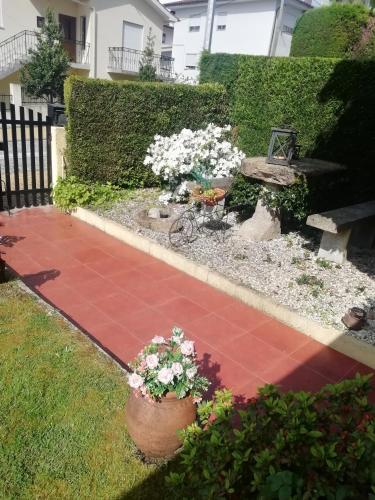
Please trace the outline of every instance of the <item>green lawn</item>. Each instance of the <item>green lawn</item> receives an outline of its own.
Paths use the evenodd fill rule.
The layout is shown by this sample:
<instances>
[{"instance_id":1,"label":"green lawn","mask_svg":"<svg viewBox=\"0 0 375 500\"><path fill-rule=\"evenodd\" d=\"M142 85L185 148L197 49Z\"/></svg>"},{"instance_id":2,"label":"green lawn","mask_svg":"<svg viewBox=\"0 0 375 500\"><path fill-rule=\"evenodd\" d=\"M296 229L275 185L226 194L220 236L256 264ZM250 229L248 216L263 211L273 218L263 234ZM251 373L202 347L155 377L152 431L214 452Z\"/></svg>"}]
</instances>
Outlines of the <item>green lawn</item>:
<instances>
[{"instance_id":1,"label":"green lawn","mask_svg":"<svg viewBox=\"0 0 375 500\"><path fill-rule=\"evenodd\" d=\"M111 362L94 348L89 341L19 288L17 281L0 286L0 499L47 499L52 498L91 499L152 499L165 498L163 471L152 465L145 465L136 456L124 423L124 408L128 390L123 373Z\"/></svg>"}]
</instances>

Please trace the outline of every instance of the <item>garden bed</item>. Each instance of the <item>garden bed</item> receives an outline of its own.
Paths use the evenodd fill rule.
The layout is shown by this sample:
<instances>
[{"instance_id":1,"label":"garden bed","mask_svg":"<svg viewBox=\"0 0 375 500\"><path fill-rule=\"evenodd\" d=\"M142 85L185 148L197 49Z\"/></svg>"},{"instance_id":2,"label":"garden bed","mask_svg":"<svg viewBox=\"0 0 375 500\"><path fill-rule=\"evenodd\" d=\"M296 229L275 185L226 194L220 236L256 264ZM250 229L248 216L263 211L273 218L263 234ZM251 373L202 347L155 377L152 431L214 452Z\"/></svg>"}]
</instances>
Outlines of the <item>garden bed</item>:
<instances>
[{"instance_id":1,"label":"garden bed","mask_svg":"<svg viewBox=\"0 0 375 500\"><path fill-rule=\"evenodd\" d=\"M291 232L271 241L261 242L245 242L238 237L239 224L232 218L232 224L223 242L218 244L217 237L200 235L190 244L175 250L193 261L203 264L240 284L261 292L293 310L326 326L332 326L361 340L375 345L375 295L375 252L355 249L351 251L349 261L342 265L338 265L316 258L321 232L306 228L305 232ZM131 197L117 203L110 208L94 210L99 214L154 240L166 247L170 247L168 235L145 228L137 223L137 215L140 211L157 205L159 190L137 190ZM359 332L347 331L341 321L343 314L352 306L364 307L369 313L369 321L365 328ZM187 208L183 205L175 205L178 213Z\"/></svg>"}]
</instances>

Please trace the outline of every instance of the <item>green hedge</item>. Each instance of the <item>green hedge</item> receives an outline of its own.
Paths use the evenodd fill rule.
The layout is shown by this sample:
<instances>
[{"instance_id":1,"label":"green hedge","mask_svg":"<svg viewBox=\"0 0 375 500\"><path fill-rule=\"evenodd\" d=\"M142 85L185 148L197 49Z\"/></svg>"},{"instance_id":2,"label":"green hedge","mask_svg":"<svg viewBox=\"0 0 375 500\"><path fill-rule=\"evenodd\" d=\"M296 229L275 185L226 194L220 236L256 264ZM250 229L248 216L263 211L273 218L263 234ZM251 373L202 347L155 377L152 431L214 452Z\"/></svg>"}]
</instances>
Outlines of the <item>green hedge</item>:
<instances>
[{"instance_id":1,"label":"green hedge","mask_svg":"<svg viewBox=\"0 0 375 500\"><path fill-rule=\"evenodd\" d=\"M143 161L148 147L156 134L167 135L178 132L184 128L198 129L212 122L223 126L228 120L228 109L227 96L224 88L216 84L197 86L164 84L160 83L118 82L71 77L66 81L65 92L65 99L68 118L67 137L67 155L69 172L86 181L110 182L125 187L137 187L153 185L156 180L149 168L143 167Z\"/></svg>"},{"instance_id":2,"label":"green hedge","mask_svg":"<svg viewBox=\"0 0 375 500\"><path fill-rule=\"evenodd\" d=\"M375 60L346 60L327 58L271 58L259 56L243 56L233 55L232 67L236 67L237 80L231 84L230 91L233 95L231 114L231 120L237 127L238 146L249 156L266 155L272 127L283 125L294 127L298 132L298 141L301 146L301 154L346 164L353 173L350 183L344 183L349 176L341 176L339 184L337 178L329 179L327 183L331 191L340 192L341 203L367 197L375 197L375 161L375 114ZM205 81L223 82L227 78L222 76L218 70L218 61L221 57L220 53L208 56L202 61L205 66ZM321 195L322 201L328 201L327 195Z\"/></svg>"},{"instance_id":3,"label":"green hedge","mask_svg":"<svg viewBox=\"0 0 375 500\"><path fill-rule=\"evenodd\" d=\"M200 84L214 82L222 84L226 89L231 100L233 100L235 86L238 76L239 66L242 55L236 54L218 53L212 54L205 52L201 55L200 64Z\"/></svg>"},{"instance_id":4,"label":"green hedge","mask_svg":"<svg viewBox=\"0 0 375 500\"><path fill-rule=\"evenodd\" d=\"M344 57L350 54L352 49L359 41L363 31L369 19L370 13L369 9L360 4L334 4L330 6L326 6L308 11L300 18L296 25L292 41L291 56L310 56L333 57Z\"/></svg>"}]
</instances>

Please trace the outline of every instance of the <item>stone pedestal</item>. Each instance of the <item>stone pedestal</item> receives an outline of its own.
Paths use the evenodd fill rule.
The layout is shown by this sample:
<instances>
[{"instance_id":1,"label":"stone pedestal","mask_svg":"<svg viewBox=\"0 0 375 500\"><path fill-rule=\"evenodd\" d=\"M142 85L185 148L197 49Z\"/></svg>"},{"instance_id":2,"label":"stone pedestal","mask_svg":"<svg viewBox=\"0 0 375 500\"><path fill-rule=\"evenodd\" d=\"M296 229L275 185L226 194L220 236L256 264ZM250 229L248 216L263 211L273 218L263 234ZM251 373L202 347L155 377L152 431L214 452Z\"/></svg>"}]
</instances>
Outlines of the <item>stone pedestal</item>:
<instances>
[{"instance_id":1,"label":"stone pedestal","mask_svg":"<svg viewBox=\"0 0 375 500\"><path fill-rule=\"evenodd\" d=\"M277 238L281 235L281 224L280 215L278 210L271 209L266 206L260 198L257 203L255 212L252 218L245 221L240 227L239 234L242 238L253 241L258 241L269 240Z\"/></svg>"}]
</instances>

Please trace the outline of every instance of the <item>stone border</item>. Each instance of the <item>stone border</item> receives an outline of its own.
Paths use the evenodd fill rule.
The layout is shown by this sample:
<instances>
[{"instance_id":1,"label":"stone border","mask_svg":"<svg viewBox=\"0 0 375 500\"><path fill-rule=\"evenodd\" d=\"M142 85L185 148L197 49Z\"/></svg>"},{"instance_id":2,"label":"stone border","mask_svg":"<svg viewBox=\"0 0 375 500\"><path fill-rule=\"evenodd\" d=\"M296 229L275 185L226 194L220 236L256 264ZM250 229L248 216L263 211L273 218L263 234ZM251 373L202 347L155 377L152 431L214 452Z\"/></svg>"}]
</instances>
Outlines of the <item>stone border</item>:
<instances>
[{"instance_id":1,"label":"stone border","mask_svg":"<svg viewBox=\"0 0 375 500\"><path fill-rule=\"evenodd\" d=\"M150 239L135 233L131 230L116 222L110 220L84 208L78 208L72 215L80 220L93 226L129 245L140 250L217 289L265 313L271 317L289 326L325 345L329 346L338 351L370 367L375 369L375 348L350 336L344 334L335 328L325 327L313 320L306 318L282 305L262 293L236 283L223 275L211 270L206 266L198 264L177 253L170 249L164 247Z\"/></svg>"}]
</instances>

